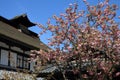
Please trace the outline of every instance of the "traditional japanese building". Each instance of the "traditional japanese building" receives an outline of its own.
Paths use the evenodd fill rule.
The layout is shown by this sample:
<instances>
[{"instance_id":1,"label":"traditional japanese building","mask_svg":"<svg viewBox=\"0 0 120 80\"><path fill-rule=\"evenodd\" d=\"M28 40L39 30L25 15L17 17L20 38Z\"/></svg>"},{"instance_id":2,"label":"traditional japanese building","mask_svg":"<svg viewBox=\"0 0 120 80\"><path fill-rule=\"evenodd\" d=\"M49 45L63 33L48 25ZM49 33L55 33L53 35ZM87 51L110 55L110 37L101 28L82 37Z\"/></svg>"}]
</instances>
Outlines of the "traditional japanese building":
<instances>
[{"instance_id":1,"label":"traditional japanese building","mask_svg":"<svg viewBox=\"0 0 120 80\"><path fill-rule=\"evenodd\" d=\"M0 17L0 71L4 70L9 71L13 71L13 72L18 70L18 68L21 72L25 70L32 71L34 71L34 63L30 63L29 64L28 59L30 56L30 51L32 50L47 49L48 47L39 40L39 38L37 34L33 32L28 29L30 27L35 26L35 24L29 21L29 20L26 14L22 14L24 15L17 16L11 19L7 19L1 16ZM2 73L3 72L0 72L0 76Z\"/></svg>"}]
</instances>

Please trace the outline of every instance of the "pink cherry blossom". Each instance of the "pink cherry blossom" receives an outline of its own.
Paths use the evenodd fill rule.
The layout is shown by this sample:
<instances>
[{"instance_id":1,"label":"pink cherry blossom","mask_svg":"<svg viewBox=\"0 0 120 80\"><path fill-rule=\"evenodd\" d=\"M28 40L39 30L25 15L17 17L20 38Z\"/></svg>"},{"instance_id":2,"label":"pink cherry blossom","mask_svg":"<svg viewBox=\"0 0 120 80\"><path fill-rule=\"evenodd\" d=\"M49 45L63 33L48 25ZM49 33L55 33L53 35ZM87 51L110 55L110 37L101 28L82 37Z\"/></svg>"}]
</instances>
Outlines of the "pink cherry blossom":
<instances>
[{"instance_id":1,"label":"pink cherry blossom","mask_svg":"<svg viewBox=\"0 0 120 80\"><path fill-rule=\"evenodd\" d=\"M42 33L46 33L44 32L49 31L52 33L52 36L49 40L49 41L48 45L52 47L53 50L49 50L43 51L43 50L32 52L36 54L31 54L33 60L34 58L36 62L37 61L43 60L40 62L44 62L47 66L47 62L51 62L51 64L56 65L63 71L62 73L66 71L68 66L71 67L71 66L74 68L78 68L79 72L75 74L82 74L82 69L86 68L86 70L87 74L81 75L81 79L79 80L82 80L82 78L88 78L89 76L93 78L97 78L94 80L102 80L107 79L106 76L107 76L112 79L113 76L111 76L114 71L116 66L120 65L120 30L118 22L117 23L115 19L117 15L116 11L117 7L116 5L110 5L108 0L103 1L105 2L101 2L96 5L91 6L86 0L83 0L87 7L87 11L81 10L79 10L78 4L70 4L68 8L66 9L65 13L60 14L60 16L58 16L54 15L52 20L53 20L57 23L52 24L52 22L50 18L47 23L48 27L44 27L43 25L37 25L44 30L43 31ZM119 76L120 74L120 73L119 72L114 75ZM98 74L97 71L101 71ZM70 64L72 65L67 65ZM62 68L60 67L63 66ZM73 68L72 71L74 70Z\"/></svg>"}]
</instances>

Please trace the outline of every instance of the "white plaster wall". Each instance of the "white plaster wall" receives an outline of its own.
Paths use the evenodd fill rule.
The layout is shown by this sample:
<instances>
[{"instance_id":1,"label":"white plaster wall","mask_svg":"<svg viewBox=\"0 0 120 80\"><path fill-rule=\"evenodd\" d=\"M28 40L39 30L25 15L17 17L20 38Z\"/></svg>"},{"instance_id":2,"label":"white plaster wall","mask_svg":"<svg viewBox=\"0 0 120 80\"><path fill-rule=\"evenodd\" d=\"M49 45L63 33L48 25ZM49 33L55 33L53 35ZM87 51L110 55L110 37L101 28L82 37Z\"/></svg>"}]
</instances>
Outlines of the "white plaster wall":
<instances>
[{"instance_id":1,"label":"white plaster wall","mask_svg":"<svg viewBox=\"0 0 120 80\"><path fill-rule=\"evenodd\" d=\"M17 58L17 54L18 53L10 52L10 66L15 67L16 67Z\"/></svg>"},{"instance_id":2,"label":"white plaster wall","mask_svg":"<svg viewBox=\"0 0 120 80\"><path fill-rule=\"evenodd\" d=\"M8 48L10 47L6 44L2 42L0 42L0 46L3 47Z\"/></svg>"},{"instance_id":3,"label":"white plaster wall","mask_svg":"<svg viewBox=\"0 0 120 80\"><path fill-rule=\"evenodd\" d=\"M23 50L17 47L11 47L11 49L16 51L24 53L23 52Z\"/></svg>"},{"instance_id":4,"label":"white plaster wall","mask_svg":"<svg viewBox=\"0 0 120 80\"><path fill-rule=\"evenodd\" d=\"M32 53L29 51L25 51L25 55L26 54L30 55Z\"/></svg>"},{"instance_id":5,"label":"white plaster wall","mask_svg":"<svg viewBox=\"0 0 120 80\"><path fill-rule=\"evenodd\" d=\"M1 49L1 64L6 65L8 65L8 51Z\"/></svg>"}]
</instances>

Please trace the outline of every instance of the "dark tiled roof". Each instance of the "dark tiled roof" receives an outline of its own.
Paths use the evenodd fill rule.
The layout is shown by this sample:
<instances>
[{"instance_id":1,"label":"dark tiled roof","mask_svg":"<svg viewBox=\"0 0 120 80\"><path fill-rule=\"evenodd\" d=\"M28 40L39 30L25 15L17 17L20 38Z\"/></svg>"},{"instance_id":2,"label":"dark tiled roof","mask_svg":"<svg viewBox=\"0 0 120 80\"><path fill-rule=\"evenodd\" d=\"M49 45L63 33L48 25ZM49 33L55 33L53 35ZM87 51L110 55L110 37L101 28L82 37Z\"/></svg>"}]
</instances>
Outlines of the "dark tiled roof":
<instances>
[{"instance_id":1,"label":"dark tiled roof","mask_svg":"<svg viewBox=\"0 0 120 80\"><path fill-rule=\"evenodd\" d=\"M43 70L42 70L38 73L37 77L46 77L55 72L58 71L58 67L57 66L53 66L47 65L49 66L45 66Z\"/></svg>"},{"instance_id":2,"label":"dark tiled roof","mask_svg":"<svg viewBox=\"0 0 120 80\"><path fill-rule=\"evenodd\" d=\"M53 65L49 66L49 65L44 68L46 69L41 70L40 73L49 73L53 72L58 69L56 66L51 66Z\"/></svg>"},{"instance_id":3,"label":"dark tiled roof","mask_svg":"<svg viewBox=\"0 0 120 80\"><path fill-rule=\"evenodd\" d=\"M26 14L21 14L23 15L16 16L13 18L9 20L17 25L21 24L27 27L35 26L35 24L29 21L29 20Z\"/></svg>"}]
</instances>

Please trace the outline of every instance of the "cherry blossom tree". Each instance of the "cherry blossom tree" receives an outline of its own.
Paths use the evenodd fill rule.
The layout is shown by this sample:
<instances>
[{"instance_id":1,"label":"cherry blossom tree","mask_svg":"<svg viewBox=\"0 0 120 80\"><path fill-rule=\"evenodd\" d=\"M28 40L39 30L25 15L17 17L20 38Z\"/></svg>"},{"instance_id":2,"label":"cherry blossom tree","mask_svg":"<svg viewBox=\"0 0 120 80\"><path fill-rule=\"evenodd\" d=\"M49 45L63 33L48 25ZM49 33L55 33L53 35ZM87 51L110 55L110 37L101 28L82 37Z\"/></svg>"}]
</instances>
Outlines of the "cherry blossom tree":
<instances>
[{"instance_id":1,"label":"cherry blossom tree","mask_svg":"<svg viewBox=\"0 0 120 80\"><path fill-rule=\"evenodd\" d=\"M65 79L69 78L66 75L69 66L69 68L74 74L74 75L78 74L79 75L73 79L75 80L80 79L80 80L84 79L93 80L112 80L120 76L120 71L117 70L120 68L120 28L119 23L114 19L118 16L116 16L116 10L118 9L117 5L113 4L109 4L109 0L105 0L104 2L101 2L96 5L92 6L85 0L82 1L86 4L87 10L79 10L78 3L70 4L66 11L58 16L54 15L52 19L49 19L47 23L48 27L44 27L44 26L40 24L36 24L43 29L42 33L40 34L44 34L46 31L50 31L52 33L52 37L49 39L49 43L48 45L54 48L44 51L42 50L38 51L34 51L34 54L31 55L33 60L40 62L39 67L48 63L49 62L59 67L61 72L62 72Z\"/></svg>"}]
</instances>

